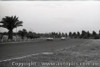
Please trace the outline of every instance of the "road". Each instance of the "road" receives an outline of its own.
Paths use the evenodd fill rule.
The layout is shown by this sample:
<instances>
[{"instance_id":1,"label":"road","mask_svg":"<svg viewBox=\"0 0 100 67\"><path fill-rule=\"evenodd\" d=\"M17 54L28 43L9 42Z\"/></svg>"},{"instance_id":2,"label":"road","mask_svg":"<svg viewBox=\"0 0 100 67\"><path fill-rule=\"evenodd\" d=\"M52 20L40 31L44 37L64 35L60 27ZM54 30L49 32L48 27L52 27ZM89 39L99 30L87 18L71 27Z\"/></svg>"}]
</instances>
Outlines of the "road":
<instances>
[{"instance_id":1,"label":"road","mask_svg":"<svg viewBox=\"0 0 100 67\"><path fill-rule=\"evenodd\" d=\"M77 40L73 39L70 39L72 40L68 39L66 40L62 40L48 41L43 41L45 40L41 41L39 41L33 42L35 41L31 42L27 42L13 43L0 44L0 60L2 60L18 57L28 55L37 53L46 52L51 52L61 49L66 48L70 46L81 44L85 42L86 42L86 40L82 40L76 39Z\"/></svg>"}]
</instances>

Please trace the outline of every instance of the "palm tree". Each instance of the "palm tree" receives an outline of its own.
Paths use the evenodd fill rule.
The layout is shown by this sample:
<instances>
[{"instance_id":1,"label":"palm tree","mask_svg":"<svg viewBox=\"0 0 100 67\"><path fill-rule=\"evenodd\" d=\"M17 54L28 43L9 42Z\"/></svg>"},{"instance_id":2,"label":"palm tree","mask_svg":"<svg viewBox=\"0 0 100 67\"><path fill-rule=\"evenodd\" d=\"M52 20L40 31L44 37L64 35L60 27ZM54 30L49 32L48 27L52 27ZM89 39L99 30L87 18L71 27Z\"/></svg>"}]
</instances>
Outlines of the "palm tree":
<instances>
[{"instance_id":1,"label":"palm tree","mask_svg":"<svg viewBox=\"0 0 100 67\"><path fill-rule=\"evenodd\" d=\"M10 16L4 16L6 17L1 19L3 20L0 21L1 25L0 26L1 27L8 29L8 39L12 39L11 40L13 39L12 34L13 36L13 29L19 27L20 25L21 27L23 22L18 20L18 17L14 16L8 17Z\"/></svg>"}]
</instances>

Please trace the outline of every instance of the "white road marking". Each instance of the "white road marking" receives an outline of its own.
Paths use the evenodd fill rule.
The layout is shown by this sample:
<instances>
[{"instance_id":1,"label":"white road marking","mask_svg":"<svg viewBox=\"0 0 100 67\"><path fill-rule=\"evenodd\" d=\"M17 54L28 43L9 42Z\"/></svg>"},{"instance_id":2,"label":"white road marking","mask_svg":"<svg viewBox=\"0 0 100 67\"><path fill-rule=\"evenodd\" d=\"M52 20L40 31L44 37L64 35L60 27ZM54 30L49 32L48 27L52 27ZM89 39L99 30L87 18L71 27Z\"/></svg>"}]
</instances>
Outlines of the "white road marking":
<instances>
[{"instance_id":1,"label":"white road marking","mask_svg":"<svg viewBox=\"0 0 100 67\"><path fill-rule=\"evenodd\" d=\"M37 54L33 54L20 57L8 59L4 60L0 60L0 62L9 61L16 59L21 59L29 57L36 55L39 55L39 53L35 53Z\"/></svg>"},{"instance_id":2,"label":"white road marking","mask_svg":"<svg viewBox=\"0 0 100 67\"><path fill-rule=\"evenodd\" d=\"M43 52L42 54L48 55L53 54L53 52Z\"/></svg>"},{"instance_id":3,"label":"white road marking","mask_svg":"<svg viewBox=\"0 0 100 67\"><path fill-rule=\"evenodd\" d=\"M4 60L0 60L0 62L9 61L16 59L21 59L33 56L41 54L49 55L54 53L52 52L41 52L43 53L39 53L28 55L20 57L8 59Z\"/></svg>"}]
</instances>

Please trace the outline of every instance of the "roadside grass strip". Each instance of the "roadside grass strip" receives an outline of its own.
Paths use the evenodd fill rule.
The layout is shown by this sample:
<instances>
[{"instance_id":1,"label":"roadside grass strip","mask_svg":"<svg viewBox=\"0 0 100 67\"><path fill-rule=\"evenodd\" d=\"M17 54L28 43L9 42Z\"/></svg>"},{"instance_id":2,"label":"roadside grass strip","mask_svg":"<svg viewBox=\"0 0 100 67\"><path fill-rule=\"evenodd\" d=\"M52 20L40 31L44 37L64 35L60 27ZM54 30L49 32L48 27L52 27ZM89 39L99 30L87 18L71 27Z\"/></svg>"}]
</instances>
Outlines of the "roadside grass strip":
<instances>
[{"instance_id":1,"label":"roadside grass strip","mask_svg":"<svg viewBox=\"0 0 100 67\"><path fill-rule=\"evenodd\" d=\"M85 54L83 50L82 52L80 51L66 51L66 49L63 50L55 52L45 52L34 54L21 57L15 58L4 60L0 62L0 67L100 67L100 54L96 55L95 56L95 52L91 52L89 53L85 52Z\"/></svg>"},{"instance_id":2,"label":"roadside grass strip","mask_svg":"<svg viewBox=\"0 0 100 67\"><path fill-rule=\"evenodd\" d=\"M45 52L34 54L29 55L15 58L8 59L0 61L0 67L100 67L100 44L99 46L100 41L90 40L92 41L87 41L82 44L77 45L72 47L71 45L69 48L67 48L63 49L52 52Z\"/></svg>"}]
</instances>

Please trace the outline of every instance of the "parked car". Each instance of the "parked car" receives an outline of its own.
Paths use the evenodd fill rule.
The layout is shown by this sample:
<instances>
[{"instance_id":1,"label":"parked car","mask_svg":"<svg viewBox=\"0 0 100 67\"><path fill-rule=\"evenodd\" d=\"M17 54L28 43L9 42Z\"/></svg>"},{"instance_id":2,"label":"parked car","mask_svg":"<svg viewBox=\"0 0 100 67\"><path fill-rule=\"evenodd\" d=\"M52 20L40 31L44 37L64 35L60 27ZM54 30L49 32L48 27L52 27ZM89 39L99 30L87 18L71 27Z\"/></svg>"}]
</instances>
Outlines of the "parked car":
<instances>
[{"instance_id":1,"label":"parked car","mask_svg":"<svg viewBox=\"0 0 100 67\"><path fill-rule=\"evenodd\" d=\"M45 39L48 41L53 41L55 39L51 37L49 37Z\"/></svg>"},{"instance_id":2,"label":"parked car","mask_svg":"<svg viewBox=\"0 0 100 67\"><path fill-rule=\"evenodd\" d=\"M65 37L61 37L61 40L65 40L67 38Z\"/></svg>"}]
</instances>

